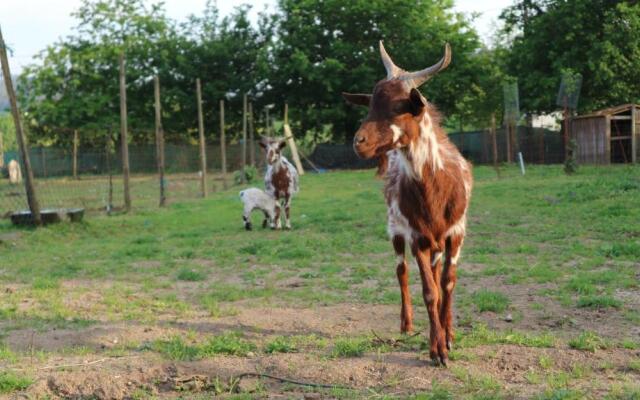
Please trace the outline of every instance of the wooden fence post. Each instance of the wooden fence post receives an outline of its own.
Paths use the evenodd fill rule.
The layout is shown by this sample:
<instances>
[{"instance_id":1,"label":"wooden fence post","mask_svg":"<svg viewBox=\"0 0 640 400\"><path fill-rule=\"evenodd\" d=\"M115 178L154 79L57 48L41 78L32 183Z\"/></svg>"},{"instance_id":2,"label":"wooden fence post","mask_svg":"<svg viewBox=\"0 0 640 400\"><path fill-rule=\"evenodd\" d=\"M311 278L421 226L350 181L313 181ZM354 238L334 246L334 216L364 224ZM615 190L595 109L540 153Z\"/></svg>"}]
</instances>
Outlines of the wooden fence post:
<instances>
[{"instance_id":1,"label":"wooden fence post","mask_svg":"<svg viewBox=\"0 0 640 400\"><path fill-rule=\"evenodd\" d=\"M113 174L111 164L111 153L113 146L113 144L111 128L109 128L108 133L108 137L106 145L106 164L109 175L108 188L108 194L107 213L111 213L113 206Z\"/></svg>"},{"instance_id":2,"label":"wooden fence post","mask_svg":"<svg viewBox=\"0 0 640 400\"><path fill-rule=\"evenodd\" d=\"M511 128L512 126L510 122L507 122L506 127L506 138L507 158L507 163L511 163L512 161L512 154L511 133Z\"/></svg>"},{"instance_id":3,"label":"wooden fence post","mask_svg":"<svg viewBox=\"0 0 640 400\"><path fill-rule=\"evenodd\" d=\"M295 141L292 132L288 123L288 105L289 104L285 103L284 110L284 129L285 137L288 143L291 150L292 156L293 159L299 174L300 175L304 175L304 170L302 166Z\"/></svg>"},{"instance_id":4,"label":"wooden fence post","mask_svg":"<svg viewBox=\"0 0 640 400\"><path fill-rule=\"evenodd\" d=\"M204 127L202 106L201 85L200 78L196 78L196 82L198 121L199 139L200 151L200 156L201 178L201 191L202 197L207 197L206 169L206 149L204 133Z\"/></svg>"},{"instance_id":5,"label":"wooden fence post","mask_svg":"<svg viewBox=\"0 0 640 400\"><path fill-rule=\"evenodd\" d=\"M16 132L16 137L21 155L25 173L25 186L29 208L35 225L41 225L40 207L37 198L35 189L34 178L29 157L27 141L22 126L9 66L5 43L0 29L0 62L2 71L4 78L6 90L9 99Z\"/></svg>"},{"instance_id":6,"label":"wooden fence post","mask_svg":"<svg viewBox=\"0 0 640 400\"><path fill-rule=\"evenodd\" d=\"M498 176L500 178L500 171L498 165L498 154L496 126L496 122L495 113L492 113L491 118L491 126L492 148L492 152L494 169L495 169Z\"/></svg>"},{"instance_id":7,"label":"wooden fence post","mask_svg":"<svg viewBox=\"0 0 640 400\"><path fill-rule=\"evenodd\" d=\"M227 169L226 160L226 150L225 131L225 127L224 104L224 100L220 100L220 130L221 160L221 166L222 172L223 186L226 190L227 187L226 178Z\"/></svg>"},{"instance_id":8,"label":"wooden fence post","mask_svg":"<svg viewBox=\"0 0 640 400\"><path fill-rule=\"evenodd\" d=\"M78 179L78 141L79 143L78 130L76 129L74 130L73 145L73 177L74 179Z\"/></svg>"},{"instance_id":9,"label":"wooden fence post","mask_svg":"<svg viewBox=\"0 0 640 400\"><path fill-rule=\"evenodd\" d=\"M155 116L155 125L156 147L156 156L159 178L160 191L159 206L162 207L166 204L165 184L164 171L165 166L164 141L162 124L161 113L160 88L159 77L156 75L154 79Z\"/></svg>"},{"instance_id":10,"label":"wooden fence post","mask_svg":"<svg viewBox=\"0 0 640 400\"><path fill-rule=\"evenodd\" d=\"M3 131L0 131L0 168L1 170L4 166L4 150L3 135Z\"/></svg>"},{"instance_id":11,"label":"wooden fence post","mask_svg":"<svg viewBox=\"0 0 640 400\"><path fill-rule=\"evenodd\" d=\"M243 97L243 109L242 130L243 138L242 142L241 173L241 182L245 184L245 172L247 157L247 108L248 108L247 103L247 94L245 93Z\"/></svg>"},{"instance_id":12,"label":"wooden fence post","mask_svg":"<svg viewBox=\"0 0 640 400\"><path fill-rule=\"evenodd\" d=\"M131 211L130 181L129 156L128 147L127 116L126 93L125 62L124 53L120 53L119 58L119 65L120 107L120 116L122 164L124 188L124 195L125 211Z\"/></svg>"},{"instance_id":13,"label":"wooden fence post","mask_svg":"<svg viewBox=\"0 0 640 400\"><path fill-rule=\"evenodd\" d=\"M249 141L250 165L255 167L255 149L254 136L253 113L253 107L252 103L249 103L248 108L248 117L249 137Z\"/></svg>"}]
</instances>

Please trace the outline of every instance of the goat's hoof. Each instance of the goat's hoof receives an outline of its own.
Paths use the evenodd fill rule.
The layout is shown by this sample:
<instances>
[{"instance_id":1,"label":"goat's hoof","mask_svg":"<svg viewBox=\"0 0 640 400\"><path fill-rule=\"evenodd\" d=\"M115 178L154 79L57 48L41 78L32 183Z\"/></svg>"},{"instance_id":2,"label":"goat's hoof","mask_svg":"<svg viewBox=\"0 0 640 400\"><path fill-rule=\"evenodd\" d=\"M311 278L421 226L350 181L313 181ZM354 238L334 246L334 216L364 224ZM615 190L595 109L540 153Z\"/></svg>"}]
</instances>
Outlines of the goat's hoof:
<instances>
[{"instance_id":1,"label":"goat's hoof","mask_svg":"<svg viewBox=\"0 0 640 400\"><path fill-rule=\"evenodd\" d=\"M269 223L265 220L266 221L263 221L262 226L263 230L265 228L267 228L268 224Z\"/></svg>"},{"instance_id":2,"label":"goat's hoof","mask_svg":"<svg viewBox=\"0 0 640 400\"><path fill-rule=\"evenodd\" d=\"M252 230L252 226L250 224L246 224L248 225L245 225L245 229L248 231L251 231Z\"/></svg>"},{"instance_id":3,"label":"goat's hoof","mask_svg":"<svg viewBox=\"0 0 640 400\"><path fill-rule=\"evenodd\" d=\"M452 348L453 343L450 339L446 344L447 350L451 350Z\"/></svg>"},{"instance_id":4,"label":"goat's hoof","mask_svg":"<svg viewBox=\"0 0 640 400\"><path fill-rule=\"evenodd\" d=\"M285 226L285 228L283 229L287 230L291 230L292 229L291 226Z\"/></svg>"}]
</instances>

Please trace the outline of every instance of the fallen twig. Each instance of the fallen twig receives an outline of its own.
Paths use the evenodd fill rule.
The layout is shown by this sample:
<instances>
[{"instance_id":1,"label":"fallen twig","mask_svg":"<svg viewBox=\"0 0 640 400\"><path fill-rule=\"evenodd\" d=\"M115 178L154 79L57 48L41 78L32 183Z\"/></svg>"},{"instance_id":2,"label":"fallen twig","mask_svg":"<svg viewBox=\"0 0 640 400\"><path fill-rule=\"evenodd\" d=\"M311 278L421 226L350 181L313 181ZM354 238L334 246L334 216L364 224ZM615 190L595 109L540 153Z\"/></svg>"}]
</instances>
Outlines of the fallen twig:
<instances>
[{"instance_id":1,"label":"fallen twig","mask_svg":"<svg viewBox=\"0 0 640 400\"><path fill-rule=\"evenodd\" d=\"M285 378L280 377L268 374L260 373L246 372L235 376L231 379L239 381L244 378L249 377L259 377L267 378L275 380L282 382L303 386L323 388L332 389L339 389L354 390L350 387L332 384L324 384L320 383L299 381L291 379Z\"/></svg>"},{"instance_id":2,"label":"fallen twig","mask_svg":"<svg viewBox=\"0 0 640 400\"><path fill-rule=\"evenodd\" d=\"M394 347L404 344L407 340L411 339L421 334L421 332L417 332L412 335L397 339L392 338L386 339L380 337L373 329L371 332L375 338L374 343L381 345L388 345Z\"/></svg>"}]
</instances>

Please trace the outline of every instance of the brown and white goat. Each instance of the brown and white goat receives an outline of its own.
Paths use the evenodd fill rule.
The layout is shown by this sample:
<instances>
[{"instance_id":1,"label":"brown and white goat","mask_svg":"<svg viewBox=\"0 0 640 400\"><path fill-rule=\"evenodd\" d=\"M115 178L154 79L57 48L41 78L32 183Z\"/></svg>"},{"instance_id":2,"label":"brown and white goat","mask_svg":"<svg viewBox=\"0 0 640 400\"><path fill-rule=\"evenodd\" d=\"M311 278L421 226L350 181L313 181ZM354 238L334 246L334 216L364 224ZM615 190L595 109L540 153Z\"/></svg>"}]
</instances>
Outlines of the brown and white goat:
<instances>
[{"instance_id":1,"label":"brown and white goat","mask_svg":"<svg viewBox=\"0 0 640 400\"><path fill-rule=\"evenodd\" d=\"M359 157L367 159L387 155L388 161L384 191L388 212L388 232L398 257L397 276L401 290L401 332L405 333L413 330L411 301L408 283L408 269L405 257L405 244L409 245L419 267L424 300L430 320L430 355L434 363L446 364L454 336L452 313L453 292L456 282L456 268L466 230L466 215L472 188L471 166L448 139L440 124L440 115L417 88L438 72L447 67L451 59L450 46L446 45L444 57L435 65L417 72L406 72L395 65L380 42L380 53L388 76L376 84L372 95L343 93L344 98L351 103L368 106L369 113L354 136L354 149ZM441 259L445 253L444 269Z\"/></svg>"},{"instance_id":2,"label":"brown and white goat","mask_svg":"<svg viewBox=\"0 0 640 400\"><path fill-rule=\"evenodd\" d=\"M275 198L276 202L281 203L284 208L285 214L285 229L291 229L290 216L290 207L292 196L296 194L299 190L298 177L298 173L296 169L281 153L282 149L287 145L285 139L278 139L263 137L259 145L265 150L268 167L265 176L265 186L266 192ZM271 223L271 228L276 229L281 229L281 220L280 215L281 207L277 207L275 213L275 224Z\"/></svg>"}]
</instances>

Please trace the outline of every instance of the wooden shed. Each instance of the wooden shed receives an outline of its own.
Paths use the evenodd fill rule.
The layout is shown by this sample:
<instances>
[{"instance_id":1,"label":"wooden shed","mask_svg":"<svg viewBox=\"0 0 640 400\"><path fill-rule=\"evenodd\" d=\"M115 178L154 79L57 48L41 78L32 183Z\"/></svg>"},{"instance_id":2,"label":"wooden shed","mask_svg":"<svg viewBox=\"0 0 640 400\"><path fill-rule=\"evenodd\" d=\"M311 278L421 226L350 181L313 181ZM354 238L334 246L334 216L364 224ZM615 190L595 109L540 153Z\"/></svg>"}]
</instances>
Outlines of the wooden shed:
<instances>
[{"instance_id":1,"label":"wooden shed","mask_svg":"<svg viewBox=\"0 0 640 400\"><path fill-rule=\"evenodd\" d=\"M577 144L576 156L578 163L587 164L636 163L640 158L640 104L626 104L601 110L588 114L571 118L570 134L572 138L576 140Z\"/></svg>"}]
</instances>

